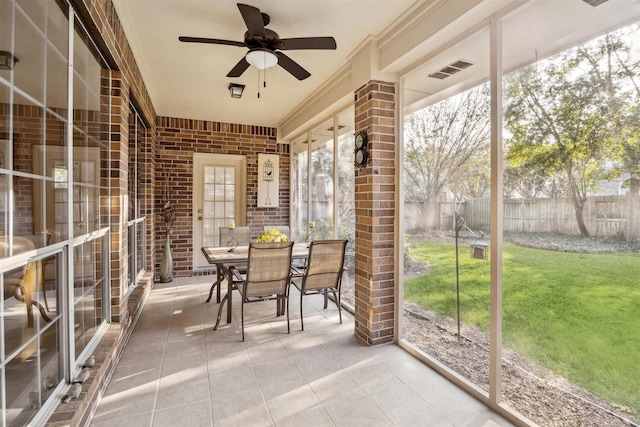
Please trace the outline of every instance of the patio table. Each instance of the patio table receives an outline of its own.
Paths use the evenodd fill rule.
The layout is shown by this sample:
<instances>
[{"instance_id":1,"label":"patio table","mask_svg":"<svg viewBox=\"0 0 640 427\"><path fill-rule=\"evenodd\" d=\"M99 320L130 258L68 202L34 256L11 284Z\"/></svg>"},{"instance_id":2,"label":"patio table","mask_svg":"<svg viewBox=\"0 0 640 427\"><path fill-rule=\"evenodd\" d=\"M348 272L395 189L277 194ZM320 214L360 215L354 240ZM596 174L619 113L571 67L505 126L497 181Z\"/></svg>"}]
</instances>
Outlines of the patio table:
<instances>
[{"instance_id":1,"label":"patio table","mask_svg":"<svg viewBox=\"0 0 640 427\"><path fill-rule=\"evenodd\" d=\"M233 275L229 268L232 265L245 264L248 262L248 254L249 246L239 246L230 249L227 247L215 246L213 247L202 247L201 249L209 264L215 265L217 277L211 288L209 296L206 302L211 300L214 287L217 287L217 302L221 304L219 308L216 324L214 330L218 328L221 316L223 305L227 302L227 323L231 323L232 317L232 301ZM297 243L293 245L292 254L292 259L304 260L308 258L309 254L309 245L306 243ZM220 300L221 293L220 289L222 280L226 276L227 278L227 294Z\"/></svg>"}]
</instances>

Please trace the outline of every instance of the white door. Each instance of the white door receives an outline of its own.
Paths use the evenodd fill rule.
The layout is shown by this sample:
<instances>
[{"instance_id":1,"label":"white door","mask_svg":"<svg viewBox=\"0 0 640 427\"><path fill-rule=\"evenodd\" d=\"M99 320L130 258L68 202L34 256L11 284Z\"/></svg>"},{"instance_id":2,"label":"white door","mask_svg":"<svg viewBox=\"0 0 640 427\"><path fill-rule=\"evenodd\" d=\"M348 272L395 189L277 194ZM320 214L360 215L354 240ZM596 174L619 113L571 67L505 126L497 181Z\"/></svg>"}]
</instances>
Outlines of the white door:
<instances>
[{"instance_id":1,"label":"white door","mask_svg":"<svg viewBox=\"0 0 640 427\"><path fill-rule=\"evenodd\" d=\"M205 267L210 267L200 248L204 246L217 246L219 239L219 227L226 226L232 222L239 226L246 225L246 157L239 155L227 155L194 153L193 181L194 185L193 216L193 237L194 269Z\"/></svg>"}]
</instances>

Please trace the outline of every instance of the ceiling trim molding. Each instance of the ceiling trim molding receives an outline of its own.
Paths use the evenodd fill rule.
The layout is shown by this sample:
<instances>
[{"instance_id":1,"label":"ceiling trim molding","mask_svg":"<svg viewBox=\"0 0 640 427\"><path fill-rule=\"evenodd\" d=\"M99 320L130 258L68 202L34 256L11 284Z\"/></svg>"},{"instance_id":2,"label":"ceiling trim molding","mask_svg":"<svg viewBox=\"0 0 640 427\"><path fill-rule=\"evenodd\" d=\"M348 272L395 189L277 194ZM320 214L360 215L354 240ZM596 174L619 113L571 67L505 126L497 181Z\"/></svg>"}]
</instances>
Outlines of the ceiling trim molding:
<instances>
[{"instance_id":1,"label":"ceiling trim molding","mask_svg":"<svg viewBox=\"0 0 640 427\"><path fill-rule=\"evenodd\" d=\"M353 92L351 86L351 64L349 63L344 66L335 74L318 90L313 93L287 115L278 125L279 133L279 140L289 139L295 132L299 132L299 129L304 127L310 122L329 108L337 108L337 104L339 105L343 104L346 95L351 95L349 99L353 102ZM349 104L346 102L345 107Z\"/></svg>"},{"instance_id":2,"label":"ceiling trim molding","mask_svg":"<svg viewBox=\"0 0 640 427\"><path fill-rule=\"evenodd\" d=\"M394 44L408 33L418 26L448 0L422 0L408 10L394 22L389 25L379 36L380 41L379 45L381 50L385 49Z\"/></svg>"},{"instance_id":3,"label":"ceiling trim molding","mask_svg":"<svg viewBox=\"0 0 640 427\"><path fill-rule=\"evenodd\" d=\"M379 47L380 69L387 71L397 71L399 61L411 55L412 52L420 51L422 44L429 39L482 2L484 0L466 0L463 2L441 0L437 3L429 5L420 15L407 22L403 22L401 27L395 29L390 32L397 35L382 41Z\"/></svg>"}]
</instances>

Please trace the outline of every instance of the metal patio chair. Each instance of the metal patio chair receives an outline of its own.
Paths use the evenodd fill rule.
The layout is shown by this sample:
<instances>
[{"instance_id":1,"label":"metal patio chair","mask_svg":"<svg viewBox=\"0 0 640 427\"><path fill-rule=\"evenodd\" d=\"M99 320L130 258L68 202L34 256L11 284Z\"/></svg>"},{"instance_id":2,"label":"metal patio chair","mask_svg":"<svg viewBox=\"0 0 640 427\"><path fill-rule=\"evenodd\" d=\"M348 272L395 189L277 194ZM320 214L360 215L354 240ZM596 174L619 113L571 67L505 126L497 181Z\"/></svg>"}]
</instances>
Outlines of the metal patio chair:
<instances>
[{"instance_id":1,"label":"metal patio chair","mask_svg":"<svg viewBox=\"0 0 640 427\"><path fill-rule=\"evenodd\" d=\"M229 250L234 250L235 247L240 246L248 246L250 242L250 228L247 226L238 226L233 230L231 230L227 227L219 227L219 247L229 247ZM206 302L210 301L213 295L214 290L217 286L217 302L220 303L220 289L221 283L223 283L226 277L223 270L217 269L217 275L216 280L212 285ZM242 265L236 265L240 272L246 272L246 266Z\"/></svg>"},{"instance_id":2,"label":"metal patio chair","mask_svg":"<svg viewBox=\"0 0 640 427\"><path fill-rule=\"evenodd\" d=\"M241 318L242 338L244 342L244 304L277 299L278 304L277 315L281 312L279 308L286 308L288 334L290 333L289 312L289 287L291 279L291 265L293 242L284 242L264 243L252 242L249 246L247 272L244 277L235 266L229 268L234 277L234 287L241 293Z\"/></svg>"},{"instance_id":3,"label":"metal patio chair","mask_svg":"<svg viewBox=\"0 0 640 427\"><path fill-rule=\"evenodd\" d=\"M302 330L304 330L303 313L303 295L322 294L324 297L324 309L326 309L328 304L328 294L333 293L335 302L337 306L339 315L340 323L342 323L340 300L340 292L342 277L344 269L344 262L347 240L315 240L310 244L308 261L306 269L302 274L292 279L292 282L300 292L300 314Z\"/></svg>"}]
</instances>

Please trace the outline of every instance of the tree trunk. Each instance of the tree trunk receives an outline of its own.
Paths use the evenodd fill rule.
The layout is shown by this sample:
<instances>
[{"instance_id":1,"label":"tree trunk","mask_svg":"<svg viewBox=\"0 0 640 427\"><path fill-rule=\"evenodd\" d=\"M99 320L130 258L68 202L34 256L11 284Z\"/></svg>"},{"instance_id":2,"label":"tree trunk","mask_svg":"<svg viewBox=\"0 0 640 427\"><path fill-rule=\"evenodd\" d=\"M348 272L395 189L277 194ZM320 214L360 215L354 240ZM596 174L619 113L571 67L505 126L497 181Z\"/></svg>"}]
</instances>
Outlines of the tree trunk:
<instances>
[{"instance_id":1,"label":"tree trunk","mask_svg":"<svg viewBox=\"0 0 640 427\"><path fill-rule=\"evenodd\" d=\"M630 178L630 187L627 199L628 204L626 221L624 233L626 242L634 242L637 238L635 211L635 207L638 201L639 190L640 184L640 179L636 178Z\"/></svg>"},{"instance_id":2,"label":"tree trunk","mask_svg":"<svg viewBox=\"0 0 640 427\"><path fill-rule=\"evenodd\" d=\"M428 230L434 230L438 227L439 209L439 202L429 201L424 204L423 229Z\"/></svg>"},{"instance_id":3,"label":"tree trunk","mask_svg":"<svg viewBox=\"0 0 640 427\"><path fill-rule=\"evenodd\" d=\"M576 218L577 224L581 234L581 236L586 237L590 237L590 233L589 233L585 224L583 215L585 200L580 200L574 196L574 207Z\"/></svg>"},{"instance_id":4,"label":"tree trunk","mask_svg":"<svg viewBox=\"0 0 640 427\"><path fill-rule=\"evenodd\" d=\"M586 198L582 197L574 178L572 165L570 162L566 167L567 176L569 183L569 187L570 193L572 197L578 228L582 237L590 237L590 235L585 224L583 215L584 207L586 202Z\"/></svg>"}]
</instances>

